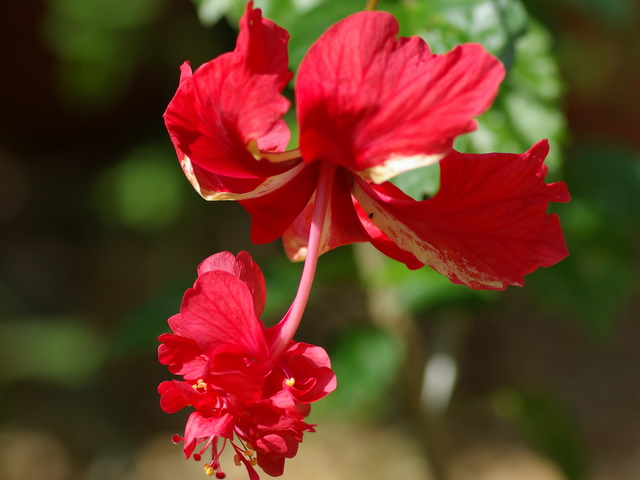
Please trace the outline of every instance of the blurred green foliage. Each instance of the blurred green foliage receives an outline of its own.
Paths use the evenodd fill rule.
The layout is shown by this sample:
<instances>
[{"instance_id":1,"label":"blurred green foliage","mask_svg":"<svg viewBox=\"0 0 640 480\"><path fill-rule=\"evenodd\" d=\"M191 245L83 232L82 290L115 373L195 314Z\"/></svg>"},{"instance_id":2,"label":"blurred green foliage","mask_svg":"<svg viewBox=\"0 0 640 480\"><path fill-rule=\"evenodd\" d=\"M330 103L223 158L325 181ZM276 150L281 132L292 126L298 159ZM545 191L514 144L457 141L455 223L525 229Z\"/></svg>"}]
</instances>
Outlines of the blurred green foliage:
<instances>
[{"instance_id":1,"label":"blurred green foliage","mask_svg":"<svg viewBox=\"0 0 640 480\"><path fill-rule=\"evenodd\" d=\"M122 226L151 234L160 232L176 224L181 216L184 206L184 194L190 190L185 183L172 151L167 149L165 144L140 145L99 177L93 190L96 209L105 223L115 226Z\"/></svg>"},{"instance_id":2,"label":"blurred green foliage","mask_svg":"<svg viewBox=\"0 0 640 480\"><path fill-rule=\"evenodd\" d=\"M0 382L27 380L55 385L62 384L71 387L80 387L103 366L107 352L107 343L90 325L86 318L45 317L23 318L0 321Z\"/></svg>"},{"instance_id":3,"label":"blurred green foliage","mask_svg":"<svg viewBox=\"0 0 640 480\"><path fill-rule=\"evenodd\" d=\"M324 400L320 407L320 415L327 411L343 420L358 421L374 421L388 414L392 409L394 402L390 401L401 370L404 353L404 347L400 341L383 330L362 327L346 329L331 350L332 367L338 379L339 388Z\"/></svg>"},{"instance_id":4,"label":"blurred green foliage","mask_svg":"<svg viewBox=\"0 0 640 480\"><path fill-rule=\"evenodd\" d=\"M149 46L146 42L145 31L161 14L166 4L164 0L48 0L49 14L45 17L44 32L48 44L58 57L58 88L66 103L78 106L104 107L126 92L142 52Z\"/></svg>"},{"instance_id":5,"label":"blurred green foliage","mask_svg":"<svg viewBox=\"0 0 640 480\"><path fill-rule=\"evenodd\" d=\"M529 390L506 389L497 392L492 400L497 415L515 424L531 442L537 448L543 452L559 466L566 475L567 480L580 480L586 478L587 470L586 452L580 438L580 430L571 412L555 398L547 393Z\"/></svg>"}]
</instances>

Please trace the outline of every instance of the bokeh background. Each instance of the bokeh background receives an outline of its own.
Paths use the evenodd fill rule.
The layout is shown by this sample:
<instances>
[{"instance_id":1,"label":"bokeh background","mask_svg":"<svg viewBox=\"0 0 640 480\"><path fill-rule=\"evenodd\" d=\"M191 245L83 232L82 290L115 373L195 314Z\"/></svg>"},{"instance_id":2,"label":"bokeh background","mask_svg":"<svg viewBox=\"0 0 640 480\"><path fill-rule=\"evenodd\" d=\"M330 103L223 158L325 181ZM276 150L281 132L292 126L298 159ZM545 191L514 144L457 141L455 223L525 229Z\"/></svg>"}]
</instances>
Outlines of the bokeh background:
<instances>
[{"instance_id":1,"label":"bokeh background","mask_svg":"<svg viewBox=\"0 0 640 480\"><path fill-rule=\"evenodd\" d=\"M322 256L312 298L297 339L322 345L331 352L340 388L311 412L319 432L306 436L299 455L288 463L284 479L583 480L637 480L640 476L640 303L639 299L640 179L640 5L634 0L409 0L380 3L380 8L396 13L404 35L422 34L441 53L460 41L479 41L504 61L510 72L493 109L482 117L479 131L459 141L459 149L521 152L543 136L552 142L549 180L566 180L574 197L571 203L552 207L561 215L571 256L559 265L529 275L524 289L484 293L453 285L427 269L411 273L363 246L343 248ZM244 3L232 0L32 0L28 2L4 2L0 8L0 274L0 480L158 480L203 478L202 466L184 457L169 438L182 430L187 412L167 416L159 410L156 385L171 376L156 360L157 336L167 330L166 319L176 311L200 261L219 250L249 250L266 272L269 300L264 322L277 322L293 297L302 265L288 263L279 243L257 246L249 243L249 217L233 203L207 204L193 191L181 174L161 119L177 85L179 65L188 58L194 67L234 47L237 21ZM363 7L364 1L312 0L256 0L256 5L292 32L291 65L294 71L308 45L333 22ZM434 169L397 180L417 197L434 188ZM228 478L247 478L228 461Z\"/></svg>"}]
</instances>

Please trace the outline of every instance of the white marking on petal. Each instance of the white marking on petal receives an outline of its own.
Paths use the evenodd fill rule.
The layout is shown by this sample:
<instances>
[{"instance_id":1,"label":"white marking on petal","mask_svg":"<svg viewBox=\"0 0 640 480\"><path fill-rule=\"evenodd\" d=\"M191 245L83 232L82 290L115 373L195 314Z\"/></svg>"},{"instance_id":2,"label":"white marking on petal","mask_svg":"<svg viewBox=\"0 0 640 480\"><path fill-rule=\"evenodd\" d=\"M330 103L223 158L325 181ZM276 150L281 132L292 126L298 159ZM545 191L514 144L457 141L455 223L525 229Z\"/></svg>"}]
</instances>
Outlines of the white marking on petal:
<instances>
[{"instance_id":1,"label":"white marking on petal","mask_svg":"<svg viewBox=\"0 0 640 480\"><path fill-rule=\"evenodd\" d=\"M362 172L363 178L370 178L375 184L380 184L404 172L423 167L435 164L447 155L447 153L440 153L442 154L422 155L424 154L407 157L398 155L393 156L386 160L383 164L368 168Z\"/></svg>"},{"instance_id":2,"label":"white marking on petal","mask_svg":"<svg viewBox=\"0 0 640 480\"><path fill-rule=\"evenodd\" d=\"M462 256L462 252L456 252L456 259L452 259L449 252L438 248L422 238L405 224L393 216L377 202L355 181L353 193L361 207L367 212L373 213L372 222L394 242L399 248L413 253L420 262L430 266L440 273L450 278L456 278L465 285L472 287L478 284L503 290L505 283L496 278L478 270L478 268Z\"/></svg>"},{"instance_id":3,"label":"white marking on petal","mask_svg":"<svg viewBox=\"0 0 640 480\"><path fill-rule=\"evenodd\" d=\"M273 192L288 182L298 174L307 165L303 162L290 170L279 175L275 175L267 178L252 191L244 193L236 193L220 191L208 190L201 186L193 170L192 164L189 158L185 155L180 162L185 175L196 191L207 201L225 201L223 200L233 201L257 198Z\"/></svg>"}]
</instances>

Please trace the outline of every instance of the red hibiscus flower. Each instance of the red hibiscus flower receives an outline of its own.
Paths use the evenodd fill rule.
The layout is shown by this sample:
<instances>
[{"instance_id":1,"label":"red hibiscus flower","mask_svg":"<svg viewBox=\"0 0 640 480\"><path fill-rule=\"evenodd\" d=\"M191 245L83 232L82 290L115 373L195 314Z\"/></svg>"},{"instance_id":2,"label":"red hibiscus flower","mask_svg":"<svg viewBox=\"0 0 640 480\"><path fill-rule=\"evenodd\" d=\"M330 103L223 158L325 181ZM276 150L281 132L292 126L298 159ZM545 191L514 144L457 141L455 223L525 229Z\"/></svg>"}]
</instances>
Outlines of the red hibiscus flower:
<instances>
[{"instance_id":1,"label":"red hibiscus flower","mask_svg":"<svg viewBox=\"0 0 640 480\"><path fill-rule=\"evenodd\" d=\"M187 421L184 437L175 436L174 441L183 441L185 455L199 460L209 447L212 453L211 461L205 464L205 473L221 478L225 477L220 464L220 455L228 444L234 449L236 465L245 464L251 480L259 479L254 467L257 463L268 475L277 476L283 473L285 459L295 456L304 431L313 432L313 426L304 421L311 403L322 398L335 389L336 380L326 353L322 348L294 341L282 334L284 326L291 322L288 315L279 325L266 329L258 318L265 304L265 286L263 274L247 252L242 252L236 257L227 251L208 257L198 268L198 276L193 287L185 293L179 313L168 320L173 333L160 335L159 359L174 374L181 375L183 380L164 381L158 387L161 408L169 414L188 406L195 408ZM286 330L292 334L296 327Z\"/></svg>"},{"instance_id":2,"label":"red hibiscus flower","mask_svg":"<svg viewBox=\"0 0 640 480\"><path fill-rule=\"evenodd\" d=\"M461 154L452 149L453 139L476 128L473 118L489 108L505 73L502 64L477 44L464 44L443 55L432 54L427 44L419 37L397 38L398 24L389 13L370 11L357 13L331 26L309 50L297 73L295 95L300 135L299 148L285 152L290 134L282 118L290 104L281 93L293 75L288 71L287 32L265 18L250 2L241 20L236 49L205 64L192 73L189 63L183 64L180 85L165 114L165 121L187 179L206 200L238 200L252 216L252 240L259 244L282 237L288 256L297 261L345 244L368 241L385 254L415 269L427 264L457 283L484 289L500 289L524 283L523 276L542 266L552 265L568 255L557 215L546 214L549 202L568 202L569 194L564 183L545 184L547 144L543 139L524 154ZM402 172L436 163L441 167L441 188L433 198L419 201L410 198L387 180ZM314 227L319 236L317 248L311 248L310 232Z\"/></svg>"}]
</instances>

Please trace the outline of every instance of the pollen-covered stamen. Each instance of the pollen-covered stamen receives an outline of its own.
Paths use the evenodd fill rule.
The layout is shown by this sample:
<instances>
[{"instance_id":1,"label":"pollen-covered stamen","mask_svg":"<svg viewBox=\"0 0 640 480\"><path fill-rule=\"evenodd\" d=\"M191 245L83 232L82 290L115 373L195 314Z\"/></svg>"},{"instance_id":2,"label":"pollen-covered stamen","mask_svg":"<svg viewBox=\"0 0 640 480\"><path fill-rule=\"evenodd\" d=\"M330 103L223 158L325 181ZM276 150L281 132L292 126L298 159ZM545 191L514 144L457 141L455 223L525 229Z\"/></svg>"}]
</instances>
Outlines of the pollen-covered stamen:
<instances>
[{"instance_id":1,"label":"pollen-covered stamen","mask_svg":"<svg viewBox=\"0 0 640 480\"><path fill-rule=\"evenodd\" d=\"M234 444L233 445L236 452L234 456L234 462L236 466L240 466L243 463L247 463L252 466L257 465L258 459L257 461L256 453L252 445L248 443L245 444L243 450ZM244 444L244 442L240 441Z\"/></svg>"},{"instance_id":2,"label":"pollen-covered stamen","mask_svg":"<svg viewBox=\"0 0 640 480\"><path fill-rule=\"evenodd\" d=\"M199 392L203 392L207 390L207 385L205 381L201 378L195 383L197 384L192 385L193 389Z\"/></svg>"},{"instance_id":3,"label":"pollen-covered stamen","mask_svg":"<svg viewBox=\"0 0 640 480\"><path fill-rule=\"evenodd\" d=\"M283 152L265 152L260 150L256 141L255 140L251 140L246 147L256 160L266 160L272 163L280 163L301 158L301 153L299 148Z\"/></svg>"},{"instance_id":4,"label":"pollen-covered stamen","mask_svg":"<svg viewBox=\"0 0 640 480\"><path fill-rule=\"evenodd\" d=\"M292 387L295 383L295 378L291 377L285 380L285 384L288 386Z\"/></svg>"},{"instance_id":5,"label":"pollen-covered stamen","mask_svg":"<svg viewBox=\"0 0 640 480\"><path fill-rule=\"evenodd\" d=\"M213 466L213 462L210 464L205 464L204 467L205 474L208 476L214 476L214 474L217 479L222 479L226 478L226 474L219 469L219 467L217 468Z\"/></svg>"},{"instance_id":6,"label":"pollen-covered stamen","mask_svg":"<svg viewBox=\"0 0 640 480\"><path fill-rule=\"evenodd\" d=\"M211 436L207 442L204 449L200 451L200 454L204 452L205 449L211 446L212 450L212 460L208 463L203 466L206 476L214 476L218 479L223 479L227 476L222 470L220 464L220 456L224 450L226 443L226 438L224 441L221 450L218 449L218 445L219 437L215 436ZM194 459L196 459L196 454L194 454ZM200 457L199 453L197 457Z\"/></svg>"}]
</instances>

